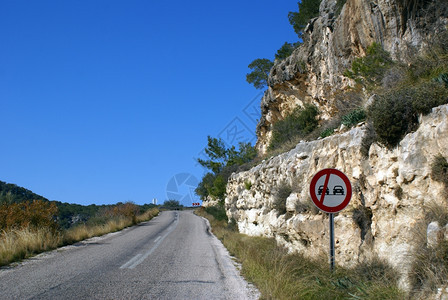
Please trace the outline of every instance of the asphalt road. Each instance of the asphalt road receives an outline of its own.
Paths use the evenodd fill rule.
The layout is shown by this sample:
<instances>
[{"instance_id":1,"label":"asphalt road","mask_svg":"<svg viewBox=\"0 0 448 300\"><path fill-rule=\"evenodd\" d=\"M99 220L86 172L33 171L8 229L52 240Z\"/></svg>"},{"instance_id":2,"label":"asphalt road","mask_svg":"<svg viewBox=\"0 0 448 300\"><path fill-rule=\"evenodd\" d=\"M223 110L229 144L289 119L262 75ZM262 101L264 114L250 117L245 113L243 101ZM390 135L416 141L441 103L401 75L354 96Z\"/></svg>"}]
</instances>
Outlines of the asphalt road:
<instances>
[{"instance_id":1,"label":"asphalt road","mask_svg":"<svg viewBox=\"0 0 448 300\"><path fill-rule=\"evenodd\" d=\"M0 269L0 299L257 299L258 293L243 280L229 255L218 239L209 232L206 220L195 215L190 211L165 211L151 221L100 238L96 238L47 253L25 261L16 266Z\"/></svg>"}]
</instances>

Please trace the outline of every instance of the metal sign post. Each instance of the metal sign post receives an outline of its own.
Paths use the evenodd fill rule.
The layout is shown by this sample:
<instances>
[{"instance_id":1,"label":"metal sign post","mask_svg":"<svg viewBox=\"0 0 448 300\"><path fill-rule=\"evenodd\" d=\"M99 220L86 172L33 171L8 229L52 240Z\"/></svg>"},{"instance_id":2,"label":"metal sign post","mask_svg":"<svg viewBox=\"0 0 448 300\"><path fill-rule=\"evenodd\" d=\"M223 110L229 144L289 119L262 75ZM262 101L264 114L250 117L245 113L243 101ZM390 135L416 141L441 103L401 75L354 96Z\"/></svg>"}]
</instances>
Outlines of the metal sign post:
<instances>
[{"instance_id":1,"label":"metal sign post","mask_svg":"<svg viewBox=\"0 0 448 300\"><path fill-rule=\"evenodd\" d=\"M333 271L334 271L335 259L335 252L334 233L334 215L333 213L329 213L329 217L330 227L329 225L330 233L330 270Z\"/></svg>"},{"instance_id":2,"label":"metal sign post","mask_svg":"<svg viewBox=\"0 0 448 300\"><path fill-rule=\"evenodd\" d=\"M342 210L347 206L351 199L352 191L351 183L346 175L337 169L325 169L320 171L312 178L310 186L310 195L313 202L320 210L329 214L330 250L330 268L333 272L335 264L335 253L334 230L334 214Z\"/></svg>"}]
</instances>

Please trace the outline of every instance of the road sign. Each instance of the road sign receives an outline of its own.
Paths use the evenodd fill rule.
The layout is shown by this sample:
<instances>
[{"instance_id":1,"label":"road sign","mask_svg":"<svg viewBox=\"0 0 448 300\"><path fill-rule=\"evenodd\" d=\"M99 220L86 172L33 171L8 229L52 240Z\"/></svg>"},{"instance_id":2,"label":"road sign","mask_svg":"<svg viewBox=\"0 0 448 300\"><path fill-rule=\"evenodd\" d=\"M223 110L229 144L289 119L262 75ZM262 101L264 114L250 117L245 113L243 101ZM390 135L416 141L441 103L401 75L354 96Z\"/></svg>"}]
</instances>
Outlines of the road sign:
<instances>
[{"instance_id":1,"label":"road sign","mask_svg":"<svg viewBox=\"0 0 448 300\"><path fill-rule=\"evenodd\" d=\"M334 270L335 260L334 226L334 213L341 211L347 206L350 201L352 194L352 188L348 177L340 171L336 169L324 169L320 171L312 178L310 186L310 195L314 204L322 211L329 213L330 235L330 268L332 272Z\"/></svg>"},{"instance_id":2,"label":"road sign","mask_svg":"<svg viewBox=\"0 0 448 300\"><path fill-rule=\"evenodd\" d=\"M352 188L348 177L340 171L336 169L324 169L320 171L312 178L310 186L310 195L313 202L320 210L329 213L335 213L344 209L350 201L352 194Z\"/></svg>"}]
</instances>

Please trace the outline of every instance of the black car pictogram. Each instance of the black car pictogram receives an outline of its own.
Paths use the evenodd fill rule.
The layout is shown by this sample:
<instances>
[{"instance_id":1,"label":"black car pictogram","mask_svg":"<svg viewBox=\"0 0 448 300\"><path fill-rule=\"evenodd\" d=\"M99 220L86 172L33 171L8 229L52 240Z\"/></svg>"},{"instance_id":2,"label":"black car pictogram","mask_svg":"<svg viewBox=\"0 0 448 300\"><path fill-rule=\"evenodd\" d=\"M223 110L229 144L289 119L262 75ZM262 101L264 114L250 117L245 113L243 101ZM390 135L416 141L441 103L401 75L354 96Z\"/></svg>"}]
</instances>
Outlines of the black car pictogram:
<instances>
[{"instance_id":1,"label":"black car pictogram","mask_svg":"<svg viewBox=\"0 0 448 300\"><path fill-rule=\"evenodd\" d=\"M318 187L318 195L322 195L324 186L322 185ZM328 195L330 195L330 191L328 187L327 188L325 194Z\"/></svg>"},{"instance_id":2,"label":"black car pictogram","mask_svg":"<svg viewBox=\"0 0 448 300\"><path fill-rule=\"evenodd\" d=\"M344 195L344 188L342 186L338 185L336 185L335 187L334 185L333 191L333 195Z\"/></svg>"}]
</instances>

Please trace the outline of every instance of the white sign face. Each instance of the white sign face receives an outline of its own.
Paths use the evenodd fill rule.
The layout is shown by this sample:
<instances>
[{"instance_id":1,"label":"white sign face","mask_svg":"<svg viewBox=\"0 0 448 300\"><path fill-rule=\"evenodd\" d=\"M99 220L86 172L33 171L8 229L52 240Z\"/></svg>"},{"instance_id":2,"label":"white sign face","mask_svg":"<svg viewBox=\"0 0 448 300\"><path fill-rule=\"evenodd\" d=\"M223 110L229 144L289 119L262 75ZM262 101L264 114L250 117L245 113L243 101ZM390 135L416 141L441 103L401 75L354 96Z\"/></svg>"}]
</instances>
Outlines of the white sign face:
<instances>
[{"instance_id":1,"label":"white sign face","mask_svg":"<svg viewBox=\"0 0 448 300\"><path fill-rule=\"evenodd\" d=\"M340 177L333 174L329 174L326 176L321 176L317 181L315 188L315 192L318 199L321 199L326 178L328 175L329 177L327 187L324 198L322 203L324 206L333 207L339 206L345 199L345 194L346 196L347 189L344 182Z\"/></svg>"},{"instance_id":2,"label":"white sign face","mask_svg":"<svg viewBox=\"0 0 448 300\"><path fill-rule=\"evenodd\" d=\"M310 186L310 195L314 204L324 212L331 213L339 212L347 206L351 198L352 190L350 182L347 176L337 169L325 169L318 172L312 179Z\"/></svg>"}]
</instances>

